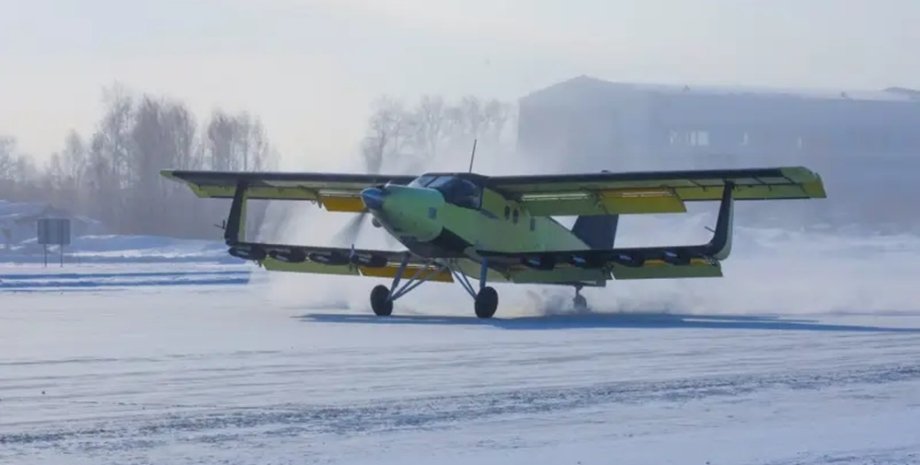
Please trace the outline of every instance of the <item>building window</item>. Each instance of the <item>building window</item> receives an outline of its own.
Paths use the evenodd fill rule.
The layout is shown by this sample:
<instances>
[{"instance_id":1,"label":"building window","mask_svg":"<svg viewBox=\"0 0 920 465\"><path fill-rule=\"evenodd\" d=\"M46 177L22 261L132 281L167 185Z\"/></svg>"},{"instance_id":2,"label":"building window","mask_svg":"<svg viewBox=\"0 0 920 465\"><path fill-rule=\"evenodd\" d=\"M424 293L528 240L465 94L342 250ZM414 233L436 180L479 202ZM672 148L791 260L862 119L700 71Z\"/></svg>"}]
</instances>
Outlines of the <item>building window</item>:
<instances>
[{"instance_id":1,"label":"building window","mask_svg":"<svg viewBox=\"0 0 920 465\"><path fill-rule=\"evenodd\" d=\"M709 135L709 131L689 131L689 145L694 146L705 147L710 145Z\"/></svg>"}]
</instances>

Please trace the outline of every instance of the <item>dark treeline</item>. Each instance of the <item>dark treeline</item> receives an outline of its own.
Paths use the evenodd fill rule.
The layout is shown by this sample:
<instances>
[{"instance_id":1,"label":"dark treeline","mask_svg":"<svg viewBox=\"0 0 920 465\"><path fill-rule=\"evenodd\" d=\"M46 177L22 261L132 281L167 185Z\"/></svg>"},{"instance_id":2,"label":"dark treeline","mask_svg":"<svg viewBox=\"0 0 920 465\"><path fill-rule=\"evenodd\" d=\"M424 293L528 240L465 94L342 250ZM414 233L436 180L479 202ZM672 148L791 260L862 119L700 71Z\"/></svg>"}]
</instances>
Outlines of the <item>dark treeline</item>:
<instances>
[{"instance_id":1,"label":"dark treeline","mask_svg":"<svg viewBox=\"0 0 920 465\"><path fill-rule=\"evenodd\" d=\"M31 157L17 152L15 138L0 136L0 199L49 203L55 207L98 220L111 232L126 234L151 234L187 237L215 237L215 231L211 226L226 214L225 202L197 200L186 187L160 177L159 171L166 168L232 170L261 170L275 168L276 158L260 120L245 113L230 114L217 110L200 124L185 104L170 99L148 95L133 95L116 86L104 92L104 112L93 133L87 136L72 132L65 138L62 151L53 154L44 166L37 166Z\"/></svg>"}]
</instances>

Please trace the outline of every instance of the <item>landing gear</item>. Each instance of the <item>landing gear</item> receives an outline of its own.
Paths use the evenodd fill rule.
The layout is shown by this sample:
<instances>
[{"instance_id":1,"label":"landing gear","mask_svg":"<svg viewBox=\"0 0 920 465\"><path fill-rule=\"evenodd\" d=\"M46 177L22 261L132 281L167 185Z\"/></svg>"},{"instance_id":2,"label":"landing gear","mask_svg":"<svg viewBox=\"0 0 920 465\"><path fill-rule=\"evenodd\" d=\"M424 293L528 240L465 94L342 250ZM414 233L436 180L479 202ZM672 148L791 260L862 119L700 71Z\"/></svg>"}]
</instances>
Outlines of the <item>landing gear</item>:
<instances>
[{"instance_id":1,"label":"landing gear","mask_svg":"<svg viewBox=\"0 0 920 465\"><path fill-rule=\"evenodd\" d=\"M575 286L576 293L573 299L573 306L576 312L584 312L588 310L588 306L586 298L580 294L581 286Z\"/></svg>"},{"instance_id":2,"label":"landing gear","mask_svg":"<svg viewBox=\"0 0 920 465\"><path fill-rule=\"evenodd\" d=\"M479 291L477 292L472 284L465 274L452 268L451 271L454 277L474 300L474 310L477 317L483 319L491 318L495 314L498 304L498 294L495 289L486 285L486 279L488 271L488 265L484 259L481 264L480 275Z\"/></svg>"},{"instance_id":3,"label":"landing gear","mask_svg":"<svg viewBox=\"0 0 920 465\"><path fill-rule=\"evenodd\" d=\"M378 285L373 288L370 294L370 303L375 315L382 317L391 315L393 310L393 302L400 298L428 280L441 273L450 272L454 277L474 300L474 311L478 318L487 319L493 317L497 309L498 303L498 294L494 288L486 285L486 279L489 268L484 259L481 265L479 287L478 292L466 275L453 267L451 263L435 263L429 262L424 265L414 264L415 272L401 285L402 278L409 267L410 255L405 255L396 272L391 286Z\"/></svg>"},{"instance_id":4,"label":"landing gear","mask_svg":"<svg viewBox=\"0 0 920 465\"><path fill-rule=\"evenodd\" d=\"M475 297L475 301L474 305L475 313L478 318L487 319L492 317L497 309L498 301L498 295L494 288L487 286L481 288Z\"/></svg>"},{"instance_id":5,"label":"landing gear","mask_svg":"<svg viewBox=\"0 0 920 465\"><path fill-rule=\"evenodd\" d=\"M376 285L371 292L370 297L371 306L376 316L387 316L391 315L393 308L393 300L390 299L390 291L385 285Z\"/></svg>"},{"instance_id":6,"label":"landing gear","mask_svg":"<svg viewBox=\"0 0 920 465\"><path fill-rule=\"evenodd\" d=\"M406 254L400 264L395 275L391 286L378 285L373 288L370 295L370 301L372 309L377 316L388 316L392 314L393 306L393 302L416 288L433 276L446 271L447 267L442 264L438 265L429 263L422 266L418 266L416 271L400 287L400 283L408 266L410 256Z\"/></svg>"}]
</instances>

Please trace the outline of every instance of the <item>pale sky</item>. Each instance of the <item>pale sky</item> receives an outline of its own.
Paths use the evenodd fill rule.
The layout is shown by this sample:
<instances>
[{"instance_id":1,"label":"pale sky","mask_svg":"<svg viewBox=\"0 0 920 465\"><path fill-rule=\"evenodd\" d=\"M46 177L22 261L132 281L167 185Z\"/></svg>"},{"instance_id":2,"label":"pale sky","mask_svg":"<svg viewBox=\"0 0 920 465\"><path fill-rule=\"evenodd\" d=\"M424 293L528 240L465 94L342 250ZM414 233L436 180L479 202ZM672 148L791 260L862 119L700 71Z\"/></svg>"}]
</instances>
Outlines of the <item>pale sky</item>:
<instances>
[{"instance_id":1,"label":"pale sky","mask_svg":"<svg viewBox=\"0 0 920 465\"><path fill-rule=\"evenodd\" d=\"M201 120L217 106L231 111L246 110L261 117L275 146L282 152L287 165L304 169L329 167L331 159L351 155L360 140L370 101L384 93L411 100L427 92L453 97L468 94L512 100L552 83L583 74L616 81L856 89L879 89L890 86L920 87L920 0L563 0L301 0L148 0L0 0L0 133L18 137L20 149L43 158L62 147L65 134L72 128L89 135L100 115L102 88L117 81L134 91L165 95L187 102Z\"/></svg>"}]
</instances>

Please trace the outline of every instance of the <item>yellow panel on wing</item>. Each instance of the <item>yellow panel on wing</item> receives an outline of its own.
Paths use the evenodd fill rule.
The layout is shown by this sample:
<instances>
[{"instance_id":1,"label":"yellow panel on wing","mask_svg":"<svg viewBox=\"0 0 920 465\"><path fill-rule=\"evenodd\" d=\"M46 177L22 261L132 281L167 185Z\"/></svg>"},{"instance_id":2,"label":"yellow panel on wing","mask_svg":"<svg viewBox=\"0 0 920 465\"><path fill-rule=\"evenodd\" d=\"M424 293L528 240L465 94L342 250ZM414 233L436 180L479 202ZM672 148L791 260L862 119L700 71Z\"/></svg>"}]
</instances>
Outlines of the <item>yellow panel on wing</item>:
<instances>
[{"instance_id":1,"label":"yellow panel on wing","mask_svg":"<svg viewBox=\"0 0 920 465\"><path fill-rule=\"evenodd\" d=\"M611 272L616 280L640 279L663 279L686 278L721 277L722 275L721 268L718 262L711 263L705 260L697 259L693 259L688 265L672 265L660 260L648 260L642 267L614 266Z\"/></svg>"},{"instance_id":2,"label":"yellow panel on wing","mask_svg":"<svg viewBox=\"0 0 920 465\"><path fill-rule=\"evenodd\" d=\"M630 189L618 189L601 191L598 198L608 212L612 214L672 213L682 213L687 211L683 201L672 189L664 188L634 188Z\"/></svg>"},{"instance_id":3,"label":"yellow panel on wing","mask_svg":"<svg viewBox=\"0 0 920 465\"><path fill-rule=\"evenodd\" d=\"M342 212L362 212L366 209L360 197L351 195L326 195L320 192L320 200L322 204L327 211Z\"/></svg>"},{"instance_id":4,"label":"yellow panel on wing","mask_svg":"<svg viewBox=\"0 0 920 465\"><path fill-rule=\"evenodd\" d=\"M398 270L398 265L390 265L383 267L360 267L361 274L368 277L389 278L394 278ZM447 282L453 282L452 274L446 270L436 271L432 268L427 271L424 271L418 276L430 281ZM404 280L410 278L416 274L422 266L408 266L403 275Z\"/></svg>"},{"instance_id":5,"label":"yellow panel on wing","mask_svg":"<svg viewBox=\"0 0 920 465\"><path fill-rule=\"evenodd\" d=\"M281 261L270 258L267 258L261 262L265 269L272 271L294 272L324 274L347 275L357 275L357 269L350 265L332 265L309 261L305 261L297 263L293 263Z\"/></svg>"}]
</instances>

